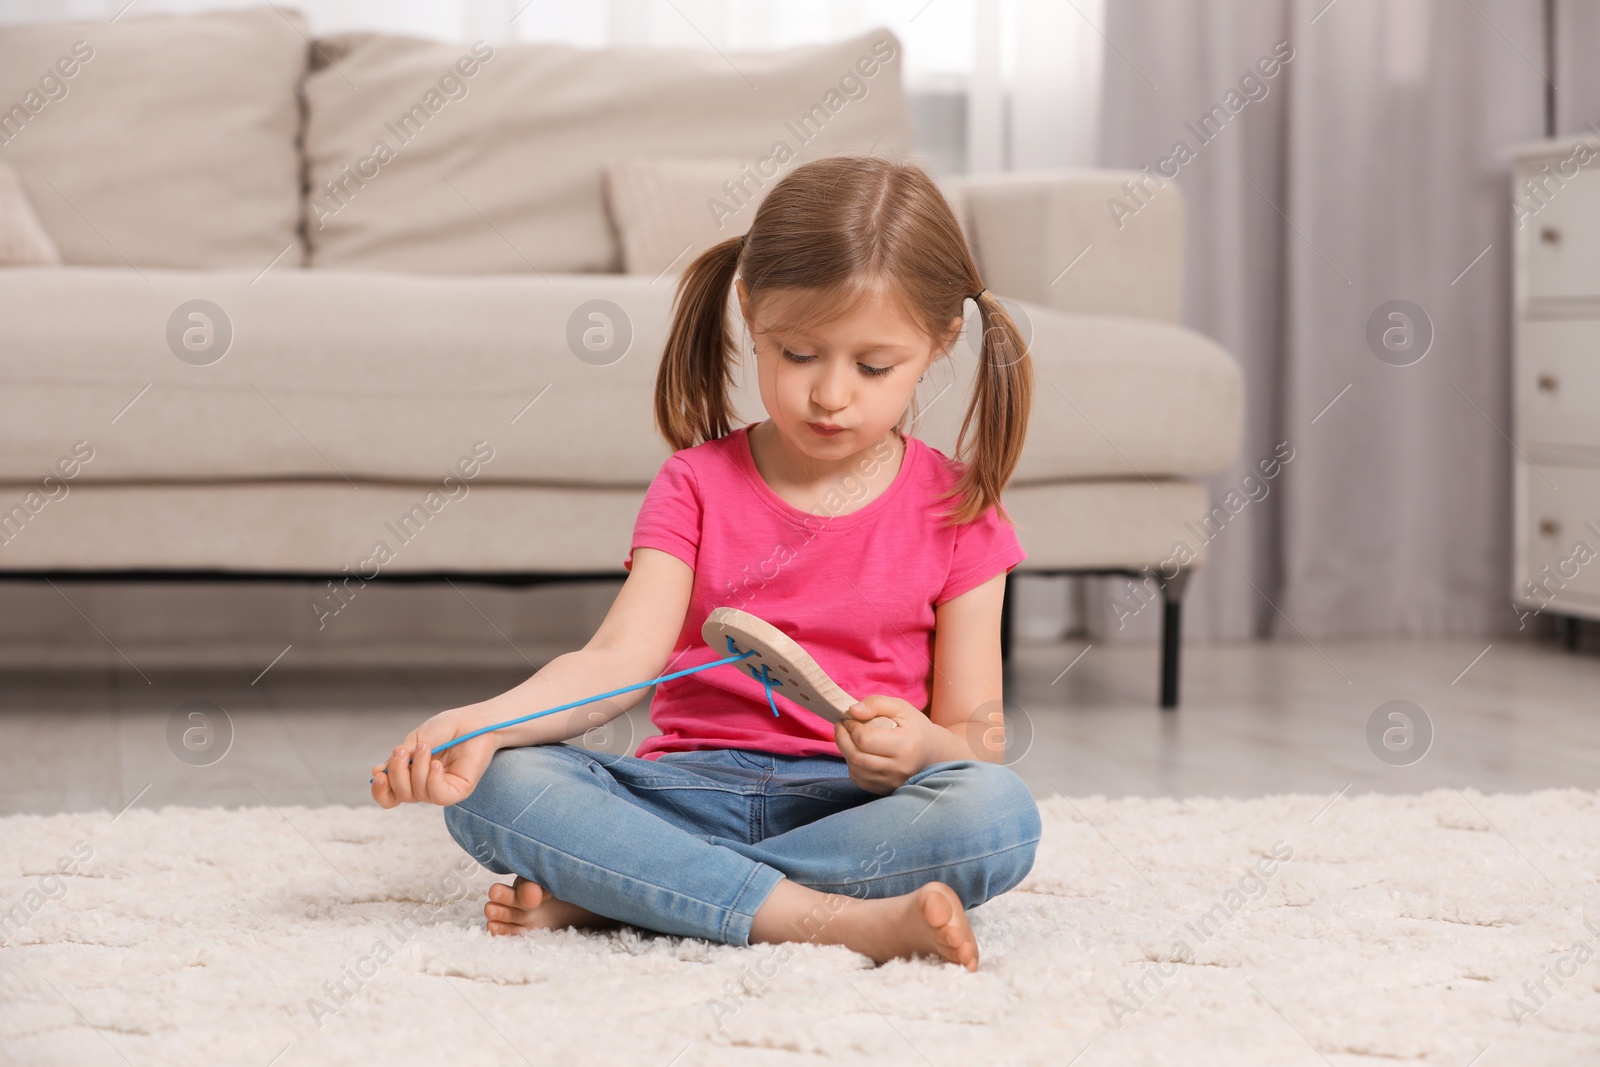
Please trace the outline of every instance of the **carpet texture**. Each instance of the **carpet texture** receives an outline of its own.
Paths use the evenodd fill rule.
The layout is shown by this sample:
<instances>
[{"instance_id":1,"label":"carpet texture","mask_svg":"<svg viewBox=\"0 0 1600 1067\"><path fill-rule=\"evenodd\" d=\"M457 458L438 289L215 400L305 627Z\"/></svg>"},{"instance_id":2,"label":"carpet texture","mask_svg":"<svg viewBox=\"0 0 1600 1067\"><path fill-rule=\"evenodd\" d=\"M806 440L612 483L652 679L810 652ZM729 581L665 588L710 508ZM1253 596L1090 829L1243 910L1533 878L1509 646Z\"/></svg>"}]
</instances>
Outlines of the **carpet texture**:
<instances>
[{"instance_id":1,"label":"carpet texture","mask_svg":"<svg viewBox=\"0 0 1600 1067\"><path fill-rule=\"evenodd\" d=\"M798 945L740 948L635 931L488 936L480 909L493 875L475 866L449 837L437 807L179 809L0 818L0 1061L31 1065L252 1065L392 1063L884 1064L1269 1065L1446 1064L1486 1067L1600 1063L1600 794L1574 790L1491 796L1448 788L1421 795L1278 796L1254 799L1041 799L1044 833L1034 870L1019 887L971 913L982 951L979 973L919 959L878 966L845 948Z\"/></svg>"}]
</instances>

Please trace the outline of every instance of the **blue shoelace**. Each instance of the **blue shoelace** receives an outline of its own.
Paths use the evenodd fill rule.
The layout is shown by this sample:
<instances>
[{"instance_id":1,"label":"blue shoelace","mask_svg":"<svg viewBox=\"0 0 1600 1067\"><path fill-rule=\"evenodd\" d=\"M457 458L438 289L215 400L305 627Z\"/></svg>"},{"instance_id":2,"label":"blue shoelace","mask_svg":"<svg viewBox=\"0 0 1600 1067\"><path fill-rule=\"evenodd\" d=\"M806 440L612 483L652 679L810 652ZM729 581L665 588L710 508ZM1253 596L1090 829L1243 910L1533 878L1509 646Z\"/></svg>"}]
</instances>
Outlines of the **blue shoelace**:
<instances>
[{"instance_id":1,"label":"blue shoelace","mask_svg":"<svg viewBox=\"0 0 1600 1067\"><path fill-rule=\"evenodd\" d=\"M477 736L620 694L636 690L713 667L735 663L758 654L754 649L742 652L738 651L733 637L727 635L726 640L731 655L725 658L590 697L543 711L478 729L433 749L429 755L434 756L452 747ZM749 668L750 675L762 683L770 707L775 718L779 715L772 692L773 688L783 685L782 681L770 676L770 666L764 662L758 675L753 666ZM376 779L369 777L369 785Z\"/></svg>"}]
</instances>

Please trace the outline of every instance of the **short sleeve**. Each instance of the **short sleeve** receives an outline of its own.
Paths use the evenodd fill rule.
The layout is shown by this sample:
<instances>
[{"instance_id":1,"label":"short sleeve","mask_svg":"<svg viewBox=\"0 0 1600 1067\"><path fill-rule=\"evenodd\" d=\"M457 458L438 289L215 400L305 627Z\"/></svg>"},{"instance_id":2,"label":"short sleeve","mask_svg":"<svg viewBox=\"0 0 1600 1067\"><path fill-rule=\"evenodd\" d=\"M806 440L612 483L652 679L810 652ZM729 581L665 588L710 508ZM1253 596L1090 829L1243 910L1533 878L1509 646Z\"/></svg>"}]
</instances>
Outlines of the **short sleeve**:
<instances>
[{"instance_id":1,"label":"short sleeve","mask_svg":"<svg viewBox=\"0 0 1600 1067\"><path fill-rule=\"evenodd\" d=\"M631 572L632 548L647 547L663 550L677 556L693 569L696 565L702 522L703 502L692 468L680 455L674 454L665 461L648 488L636 520L630 544L631 548L623 567Z\"/></svg>"},{"instance_id":2,"label":"short sleeve","mask_svg":"<svg viewBox=\"0 0 1600 1067\"><path fill-rule=\"evenodd\" d=\"M999 514L998 506L992 506L972 522L956 527L955 542L951 566L946 583L934 600L935 607L980 585L999 574L1010 570L1027 558L1013 526Z\"/></svg>"}]
</instances>

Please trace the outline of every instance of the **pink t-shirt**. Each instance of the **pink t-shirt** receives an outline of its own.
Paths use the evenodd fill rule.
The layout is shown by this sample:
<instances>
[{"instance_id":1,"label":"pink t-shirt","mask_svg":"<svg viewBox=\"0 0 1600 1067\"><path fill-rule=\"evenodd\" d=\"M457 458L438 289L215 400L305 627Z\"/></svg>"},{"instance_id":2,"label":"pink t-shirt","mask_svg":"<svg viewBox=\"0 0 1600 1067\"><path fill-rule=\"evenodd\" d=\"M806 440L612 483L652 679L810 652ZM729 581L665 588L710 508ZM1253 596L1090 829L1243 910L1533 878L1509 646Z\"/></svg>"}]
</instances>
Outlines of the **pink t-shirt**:
<instances>
[{"instance_id":1,"label":"pink t-shirt","mask_svg":"<svg viewBox=\"0 0 1600 1067\"><path fill-rule=\"evenodd\" d=\"M936 499L959 478L959 464L915 437L907 437L904 460L891 486L862 508L838 514L867 488L853 473L842 476L814 512L803 511L779 497L759 474L748 443L748 424L722 438L673 453L648 487L630 544L671 552L695 570L691 603L664 675L729 655L706 644L700 630L711 609L735 606L769 622L796 640L843 690L858 699L880 694L900 697L919 709L929 707L935 607L1011 569L1027 557L1012 527L992 508L970 524L944 528L940 516L955 503ZM729 747L800 756L840 754L831 723L773 689L779 716L774 718L761 682L732 663L657 684L649 713L661 735L644 739L635 755L652 759L665 752ZM893 443L887 439L861 459L859 469L867 476L894 459Z\"/></svg>"}]
</instances>

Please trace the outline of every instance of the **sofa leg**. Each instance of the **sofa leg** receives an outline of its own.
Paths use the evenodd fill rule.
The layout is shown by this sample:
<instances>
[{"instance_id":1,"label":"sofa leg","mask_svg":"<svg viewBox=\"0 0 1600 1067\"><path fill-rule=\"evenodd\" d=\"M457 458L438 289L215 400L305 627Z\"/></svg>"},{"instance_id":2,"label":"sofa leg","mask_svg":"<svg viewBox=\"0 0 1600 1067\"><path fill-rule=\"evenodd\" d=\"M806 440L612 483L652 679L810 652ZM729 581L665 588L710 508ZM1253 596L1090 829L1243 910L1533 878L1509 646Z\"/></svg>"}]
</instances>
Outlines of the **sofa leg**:
<instances>
[{"instance_id":1,"label":"sofa leg","mask_svg":"<svg viewBox=\"0 0 1600 1067\"><path fill-rule=\"evenodd\" d=\"M1163 595L1163 625L1161 654L1160 705L1163 710L1177 709L1179 699L1179 678L1181 635L1181 602L1189 571L1182 567L1172 579L1156 578Z\"/></svg>"},{"instance_id":2,"label":"sofa leg","mask_svg":"<svg viewBox=\"0 0 1600 1067\"><path fill-rule=\"evenodd\" d=\"M1011 657L1014 601L1012 593L1012 574L1008 572L1004 580L1004 587L1000 634L1001 653L1003 665L1009 662Z\"/></svg>"}]
</instances>

